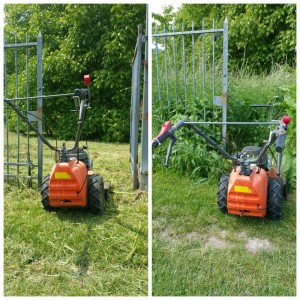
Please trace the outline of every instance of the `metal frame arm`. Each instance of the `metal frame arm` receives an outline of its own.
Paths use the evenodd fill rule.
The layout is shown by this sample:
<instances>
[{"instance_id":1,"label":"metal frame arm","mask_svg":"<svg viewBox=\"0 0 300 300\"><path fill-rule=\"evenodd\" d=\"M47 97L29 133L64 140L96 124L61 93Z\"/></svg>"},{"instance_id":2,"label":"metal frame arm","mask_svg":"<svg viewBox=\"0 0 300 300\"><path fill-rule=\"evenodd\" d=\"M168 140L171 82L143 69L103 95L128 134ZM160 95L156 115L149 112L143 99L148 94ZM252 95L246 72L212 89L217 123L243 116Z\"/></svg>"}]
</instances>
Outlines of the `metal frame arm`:
<instances>
[{"instance_id":1,"label":"metal frame arm","mask_svg":"<svg viewBox=\"0 0 300 300\"><path fill-rule=\"evenodd\" d=\"M237 158L236 158L231 155L221 147L213 140L197 127L196 125L186 123L184 124L191 128L199 135L204 138L206 142L213 146L214 148L220 152L222 156L235 162L237 161Z\"/></svg>"},{"instance_id":2,"label":"metal frame arm","mask_svg":"<svg viewBox=\"0 0 300 300\"><path fill-rule=\"evenodd\" d=\"M31 130L34 131L44 144L50 148L51 150L58 151L58 149L50 144L44 136L39 131L36 127L32 125L32 124L28 119L20 110L16 105L14 105L12 101L8 99L5 99L5 103L7 103L17 114L24 122L26 122Z\"/></svg>"}]
</instances>

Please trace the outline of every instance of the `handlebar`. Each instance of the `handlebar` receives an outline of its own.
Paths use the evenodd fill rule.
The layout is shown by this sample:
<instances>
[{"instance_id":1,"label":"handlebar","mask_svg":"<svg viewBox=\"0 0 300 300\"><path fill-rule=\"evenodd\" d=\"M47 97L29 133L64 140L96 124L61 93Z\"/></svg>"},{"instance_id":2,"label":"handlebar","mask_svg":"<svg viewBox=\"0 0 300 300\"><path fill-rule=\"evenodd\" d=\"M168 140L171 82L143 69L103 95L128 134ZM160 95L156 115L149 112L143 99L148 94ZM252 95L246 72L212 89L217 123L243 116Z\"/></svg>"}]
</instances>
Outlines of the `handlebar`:
<instances>
[{"instance_id":1,"label":"handlebar","mask_svg":"<svg viewBox=\"0 0 300 300\"><path fill-rule=\"evenodd\" d=\"M88 106L89 105L90 93L89 89L75 89L74 93L74 97L78 97L81 99L79 116L78 127L75 143L73 147L72 148L68 148L67 151L72 151L78 147L78 144L83 125L83 122L85 117L85 113ZM10 99L5 99L5 101L17 114L29 127L41 140L44 144L54 151L59 151L61 150L56 147L52 145L51 145L41 132L33 125L25 114L23 114L19 107L15 105L14 104ZM89 75L85 75L84 80L84 81L87 86L90 82L90 78ZM70 94L64 94L67 95L72 95ZM44 97L46 96L41 96Z\"/></svg>"},{"instance_id":2,"label":"handlebar","mask_svg":"<svg viewBox=\"0 0 300 300\"><path fill-rule=\"evenodd\" d=\"M187 119L183 119L176 124L172 126L170 120L164 123L160 132L152 141L152 147L156 147L166 140L170 136L170 143L167 151L166 162L166 166L168 166L168 162L171 152L173 146L177 139L174 133L175 131L184 125L186 125L194 130L198 134L204 138L206 142L213 146L217 150L219 151L224 158L232 160L233 163L244 163L244 158L238 158L231 155L227 152L221 147L204 132L197 126L192 124L188 124L189 121ZM261 151L257 158L253 159L247 159L247 163L259 163L264 155L268 149L276 140L276 144L275 149L279 156L279 162L277 172L277 174L280 174L280 166L282 153L284 149L285 140L287 133L287 126L290 121L290 117L284 116L280 122L279 126L275 130L271 131L269 139L264 146Z\"/></svg>"},{"instance_id":3,"label":"handlebar","mask_svg":"<svg viewBox=\"0 0 300 300\"><path fill-rule=\"evenodd\" d=\"M162 126L162 128L160 132L152 141L152 147L156 147L165 141L167 138L172 136L176 130L183 126L184 124L184 123L188 120L185 119L181 120L176 124L172 126L170 121L165 122Z\"/></svg>"}]
</instances>

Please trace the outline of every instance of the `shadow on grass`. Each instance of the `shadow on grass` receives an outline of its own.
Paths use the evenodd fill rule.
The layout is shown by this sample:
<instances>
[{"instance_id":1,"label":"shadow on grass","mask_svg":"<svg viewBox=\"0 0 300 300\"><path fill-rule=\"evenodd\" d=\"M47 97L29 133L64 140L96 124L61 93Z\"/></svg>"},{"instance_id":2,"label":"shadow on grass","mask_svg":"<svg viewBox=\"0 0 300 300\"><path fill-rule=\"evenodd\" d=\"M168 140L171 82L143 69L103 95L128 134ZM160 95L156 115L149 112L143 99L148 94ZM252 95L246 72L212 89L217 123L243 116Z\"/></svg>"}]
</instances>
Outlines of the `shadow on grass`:
<instances>
[{"instance_id":1,"label":"shadow on grass","mask_svg":"<svg viewBox=\"0 0 300 300\"><path fill-rule=\"evenodd\" d=\"M110 199L106 204L106 205L105 209L103 213L99 215L95 215L86 209L82 208L61 208L55 209L50 213L56 213L57 217L62 221L66 221L72 223L77 223L86 224L89 226L97 226L103 223L112 218L118 214L117 208L113 201Z\"/></svg>"}]
</instances>

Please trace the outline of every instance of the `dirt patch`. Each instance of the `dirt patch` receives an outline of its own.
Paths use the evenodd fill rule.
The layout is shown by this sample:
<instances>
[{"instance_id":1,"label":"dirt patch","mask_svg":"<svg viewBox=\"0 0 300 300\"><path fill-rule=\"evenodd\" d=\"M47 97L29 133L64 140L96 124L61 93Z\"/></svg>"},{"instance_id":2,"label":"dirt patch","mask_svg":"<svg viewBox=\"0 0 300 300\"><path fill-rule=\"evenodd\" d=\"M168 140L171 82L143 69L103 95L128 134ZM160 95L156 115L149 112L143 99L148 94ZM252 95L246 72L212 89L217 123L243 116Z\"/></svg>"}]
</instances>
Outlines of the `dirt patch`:
<instances>
[{"instance_id":1,"label":"dirt patch","mask_svg":"<svg viewBox=\"0 0 300 300\"><path fill-rule=\"evenodd\" d=\"M188 232L182 235L183 238L194 240L201 240L201 236L203 238L200 233L193 231L189 232Z\"/></svg>"},{"instance_id":2,"label":"dirt patch","mask_svg":"<svg viewBox=\"0 0 300 300\"><path fill-rule=\"evenodd\" d=\"M267 240L265 239L253 238L249 238L246 243L245 246L248 251L253 253L257 253L257 252L262 250L265 251L269 251L273 249L273 245Z\"/></svg>"},{"instance_id":3,"label":"dirt patch","mask_svg":"<svg viewBox=\"0 0 300 300\"><path fill-rule=\"evenodd\" d=\"M168 227L164 228L160 233L160 238L170 243L178 243L179 241L177 236L176 235L176 234L171 233Z\"/></svg>"},{"instance_id":4,"label":"dirt patch","mask_svg":"<svg viewBox=\"0 0 300 300\"><path fill-rule=\"evenodd\" d=\"M241 231L239 232L235 235L239 238L241 238L246 239L247 237L247 233L245 231Z\"/></svg>"},{"instance_id":5,"label":"dirt patch","mask_svg":"<svg viewBox=\"0 0 300 300\"><path fill-rule=\"evenodd\" d=\"M219 249L223 249L225 248L234 246L235 245L231 242L227 241L223 238L219 238L215 236L210 236L206 244L208 246Z\"/></svg>"},{"instance_id":6,"label":"dirt patch","mask_svg":"<svg viewBox=\"0 0 300 300\"><path fill-rule=\"evenodd\" d=\"M176 234L170 227L166 227L159 233L160 239L173 244L175 243L177 244L186 241L195 241L201 242L202 245L213 248L218 249L230 248L235 247L244 247L248 252L252 253L256 253L260 251L270 251L274 249L274 247L270 241L266 239L262 239L257 237L249 237L246 231L240 231L235 234L236 239L230 239L227 237L231 236L229 232L225 230L220 230L216 227L212 228L208 233L204 233L193 231L188 232L183 234Z\"/></svg>"}]
</instances>

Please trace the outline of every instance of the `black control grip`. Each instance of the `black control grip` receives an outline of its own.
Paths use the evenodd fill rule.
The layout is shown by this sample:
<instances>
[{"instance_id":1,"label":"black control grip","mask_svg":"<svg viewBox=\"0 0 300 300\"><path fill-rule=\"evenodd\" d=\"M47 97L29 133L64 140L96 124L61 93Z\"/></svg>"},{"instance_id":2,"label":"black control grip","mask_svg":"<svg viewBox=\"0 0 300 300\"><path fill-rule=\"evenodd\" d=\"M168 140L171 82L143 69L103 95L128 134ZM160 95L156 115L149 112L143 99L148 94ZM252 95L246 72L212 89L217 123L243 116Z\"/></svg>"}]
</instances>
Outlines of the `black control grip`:
<instances>
[{"instance_id":1,"label":"black control grip","mask_svg":"<svg viewBox=\"0 0 300 300\"><path fill-rule=\"evenodd\" d=\"M166 132L160 136L155 138L152 142L152 147L156 147L166 140L170 135L170 131L168 131Z\"/></svg>"},{"instance_id":2,"label":"black control grip","mask_svg":"<svg viewBox=\"0 0 300 300\"><path fill-rule=\"evenodd\" d=\"M277 137L275 149L277 153L282 153L284 149L286 134L287 133L280 133L282 134L278 134Z\"/></svg>"},{"instance_id":3,"label":"black control grip","mask_svg":"<svg viewBox=\"0 0 300 300\"><path fill-rule=\"evenodd\" d=\"M184 125L184 123L188 120L184 119L182 120L180 120L176 125L172 126L170 130L159 136L154 139L153 139L152 143L152 147L156 147L166 140L169 137L178 129Z\"/></svg>"},{"instance_id":4,"label":"black control grip","mask_svg":"<svg viewBox=\"0 0 300 300\"><path fill-rule=\"evenodd\" d=\"M74 96L80 97L82 99L88 99L89 97L89 90L87 89L76 89L74 92Z\"/></svg>"}]
</instances>

